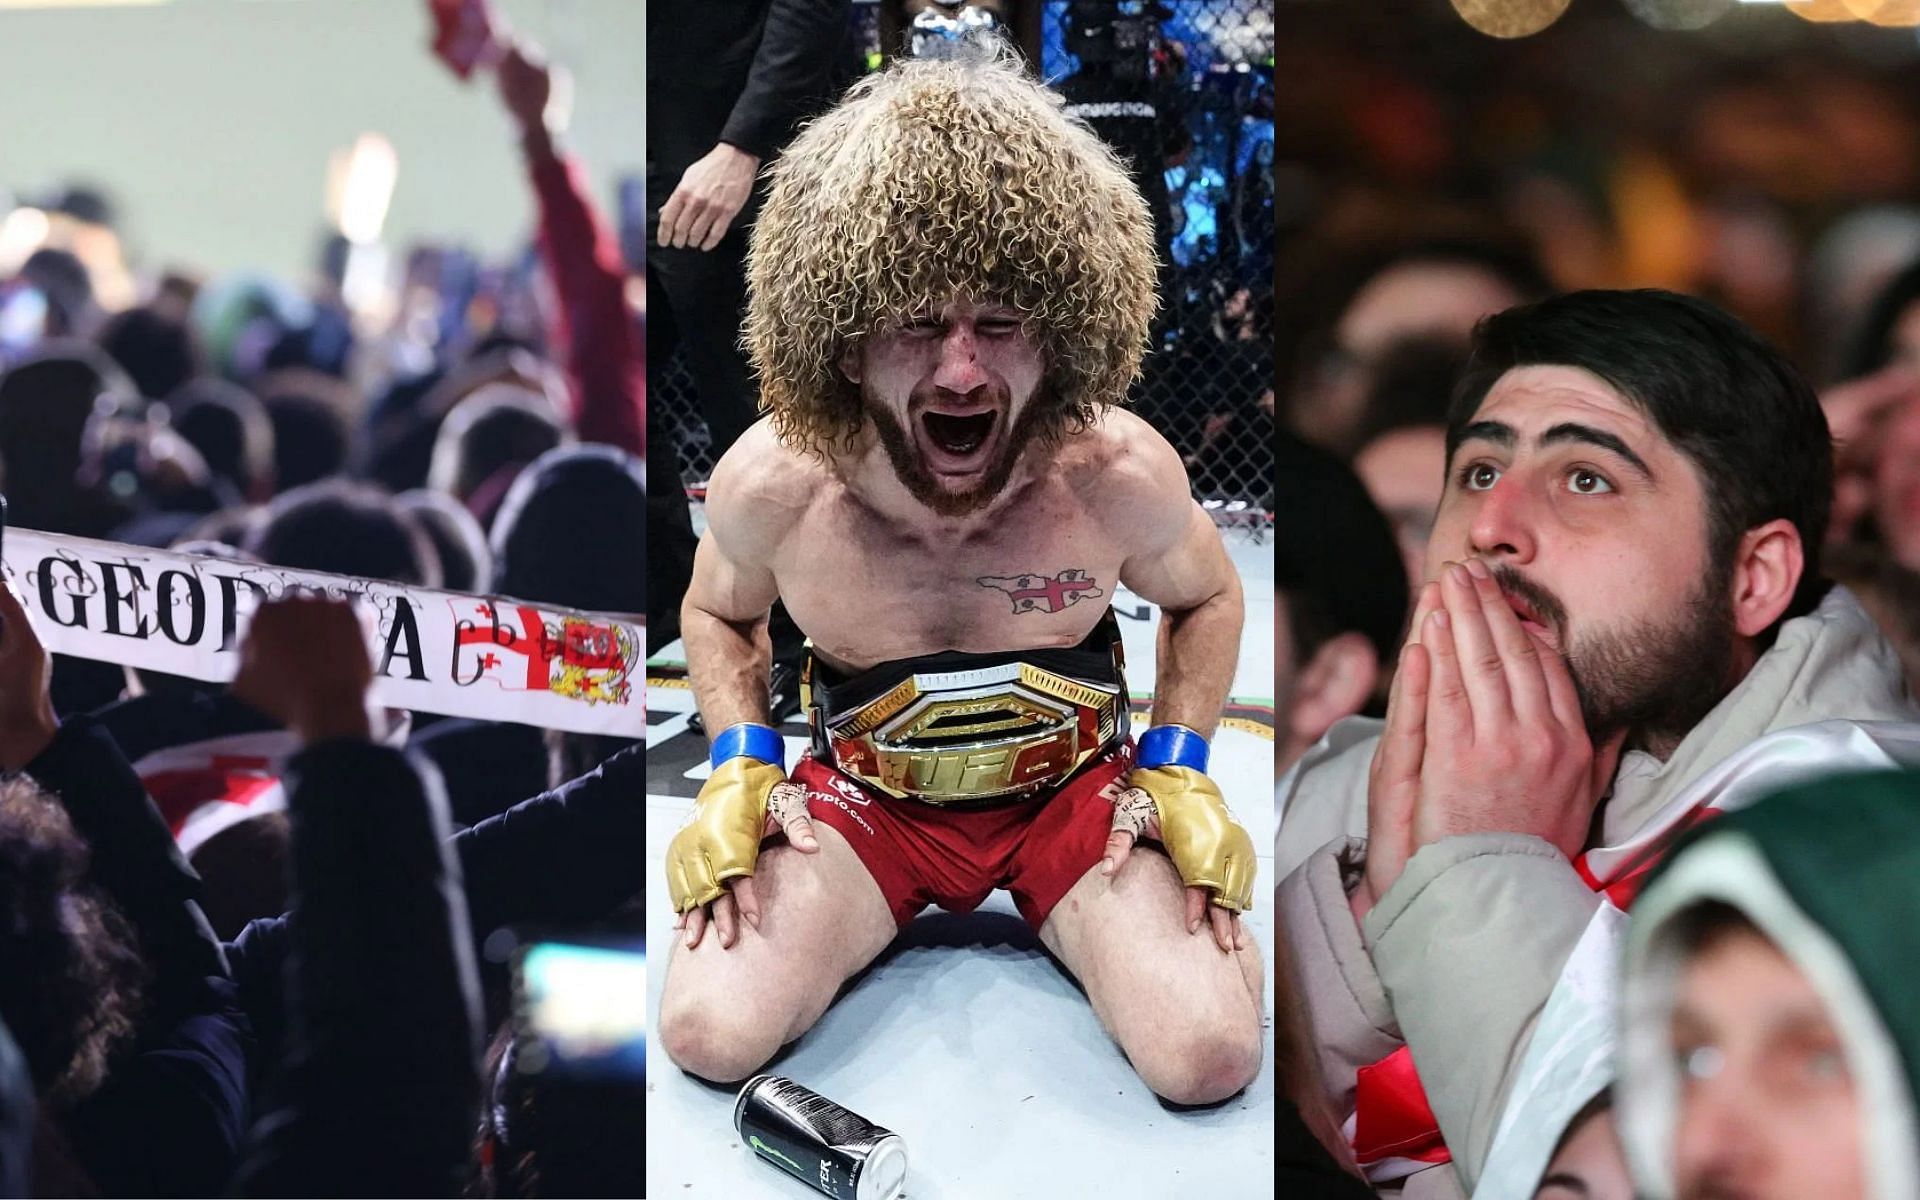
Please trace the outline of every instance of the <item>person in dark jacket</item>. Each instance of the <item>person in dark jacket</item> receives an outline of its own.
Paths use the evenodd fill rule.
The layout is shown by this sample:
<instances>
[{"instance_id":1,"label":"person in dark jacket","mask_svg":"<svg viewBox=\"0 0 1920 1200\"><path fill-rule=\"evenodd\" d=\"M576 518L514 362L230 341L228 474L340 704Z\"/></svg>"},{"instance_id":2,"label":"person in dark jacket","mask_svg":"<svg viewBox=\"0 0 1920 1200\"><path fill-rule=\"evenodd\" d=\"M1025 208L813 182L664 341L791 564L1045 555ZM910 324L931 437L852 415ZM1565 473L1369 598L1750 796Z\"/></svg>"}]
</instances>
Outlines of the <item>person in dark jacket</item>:
<instances>
[{"instance_id":1,"label":"person in dark jacket","mask_svg":"<svg viewBox=\"0 0 1920 1200\"><path fill-rule=\"evenodd\" d=\"M850 0L655 0L648 10L648 90L672 102L650 105L647 135L648 226L654 243L646 262L649 362L663 370L676 348L682 348L709 431L714 462L756 420L758 393L738 338L744 307L747 233L758 205L757 173L775 156L803 119L826 106L837 52L848 34ZM656 437L649 442L650 518L655 544L648 624L650 654L677 638L680 602L690 581L694 540L674 438ZM803 639L790 621L774 621L775 663L796 664ZM797 709L797 687L780 678L781 698Z\"/></svg>"},{"instance_id":2,"label":"person in dark jacket","mask_svg":"<svg viewBox=\"0 0 1920 1200\"><path fill-rule=\"evenodd\" d=\"M435 778L421 773L400 751L373 743L366 695L373 673L358 620L345 602L298 596L263 605L252 621L232 691L293 730L305 744L284 773L292 828L292 904L284 971L287 1034L277 1053L280 1075L253 1130L235 1187L243 1195L455 1195L466 1171L467 1131L477 1096L477 984L459 872L447 844L445 800Z\"/></svg>"}]
</instances>

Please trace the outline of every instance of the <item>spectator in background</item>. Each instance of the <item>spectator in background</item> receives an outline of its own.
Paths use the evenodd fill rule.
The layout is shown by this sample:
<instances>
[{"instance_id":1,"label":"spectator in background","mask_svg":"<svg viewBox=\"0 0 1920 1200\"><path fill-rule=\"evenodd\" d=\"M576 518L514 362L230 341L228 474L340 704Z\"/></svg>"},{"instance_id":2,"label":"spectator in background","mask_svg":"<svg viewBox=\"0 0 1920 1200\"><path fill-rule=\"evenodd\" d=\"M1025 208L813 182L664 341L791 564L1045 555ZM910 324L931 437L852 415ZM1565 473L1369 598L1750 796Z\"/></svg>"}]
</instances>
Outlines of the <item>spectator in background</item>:
<instances>
[{"instance_id":1,"label":"spectator in background","mask_svg":"<svg viewBox=\"0 0 1920 1200\"><path fill-rule=\"evenodd\" d=\"M1461 348L1478 319L1548 293L1548 286L1532 259L1498 241L1478 238L1437 238L1362 252L1331 270L1320 272L1323 282L1311 288L1303 283L1303 301L1314 307L1300 316L1318 330L1303 336L1303 358L1286 411L1294 431L1348 458L1377 427L1367 403L1383 357L1408 338L1436 339Z\"/></svg>"},{"instance_id":2,"label":"spectator in background","mask_svg":"<svg viewBox=\"0 0 1920 1200\"><path fill-rule=\"evenodd\" d=\"M1278 473L1281 491L1275 522L1280 662L1293 665L1281 678L1276 699L1276 773L1284 773L1338 722L1357 713L1374 711L1396 661L1410 600L1393 534L1350 469L1326 452L1282 432Z\"/></svg>"},{"instance_id":3,"label":"spectator in background","mask_svg":"<svg viewBox=\"0 0 1920 1200\"><path fill-rule=\"evenodd\" d=\"M1453 384L1465 362L1464 348L1444 338L1413 337L1394 344L1381 355L1367 403L1370 427L1352 464L1376 504L1392 522L1401 547L1409 582L1420 578L1430 529L1445 481L1446 411Z\"/></svg>"},{"instance_id":4,"label":"spectator in background","mask_svg":"<svg viewBox=\"0 0 1920 1200\"><path fill-rule=\"evenodd\" d=\"M749 231L761 200L755 177L782 148L802 119L826 106L830 74L850 21L850 0L657 0L648 8L648 81L650 90L676 99L649 107L646 192L654 244L646 263L649 338L654 361L663 365L678 348L692 376L716 461L758 417L758 394L739 338L745 303L744 265ZM647 463L655 489L650 519L655 534L647 628L650 652L679 637L679 609L691 577L695 542L675 445L659 438ZM773 719L777 722L798 709L797 671L803 638L781 607L770 624L775 665Z\"/></svg>"},{"instance_id":5,"label":"spectator in background","mask_svg":"<svg viewBox=\"0 0 1920 1200\"><path fill-rule=\"evenodd\" d=\"M447 494L469 508L485 524L520 471L541 454L572 439L544 395L513 383L485 384L455 404L439 427L427 480L427 488Z\"/></svg>"},{"instance_id":6,"label":"spectator in background","mask_svg":"<svg viewBox=\"0 0 1920 1200\"><path fill-rule=\"evenodd\" d=\"M130 513L126 505L85 485L81 476L86 454L86 434L97 411L122 411L138 402L138 394L123 372L102 351L82 343L53 341L0 376L0 481L10 501L9 521L42 530L104 539Z\"/></svg>"},{"instance_id":7,"label":"spectator in background","mask_svg":"<svg viewBox=\"0 0 1920 1200\"><path fill-rule=\"evenodd\" d=\"M1920 1175L1920 1108L1914 1082L1920 1061L1912 969L1920 944L1920 777L1905 771L1813 779L1707 823L1676 846L1648 879L1628 928L1621 972L1619 1124L1636 1183L1646 1195L1863 1198L1907 1193Z\"/></svg>"},{"instance_id":8,"label":"spectator in background","mask_svg":"<svg viewBox=\"0 0 1920 1200\"><path fill-rule=\"evenodd\" d=\"M262 562L276 566L376 579L430 588L439 586L438 563L430 538L411 515L398 511L387 494L373 486L331 479L282 493L267 509L240 549Z\"/></svg>"},{"instance_id":9,"label":"spectator in background","mask_svg":"<svg viewBox=\"0 0 1920 1200\"><path fill-rule=\"evenodd\" d=\"M100 307L94 303L94 281L86 273L86 265L70 251L43 248L30 254L19 270L19 283L35 292L38 302L31 306L38 320L30 331L34 341L49 342L63 338L87 338L100 323Z\"/></svg>"},{"instance_id":10,"label":"spectator in background","mask_svg":"<svg viewBox=\"0 0 1920 1200\"><path fill-rule=\"evenodd\" d=\"M492 559L484 531L469 510L453 498L441 492L419 489L403 493L393 499L397 508L415 518L432 541L440 567L441 586L449 590L467 592L486 590L492 577Z\"/></svg>"},{"instance_id":11,"label":"spectator in background","mask_svg":"<svg viewBox=\"0 0 1920 1200\"><path fill-rule=\"evenodd\" d=\"M216 377L202 376L188 381L165 396L173 428L197 450L215 480L226 489L233 503L261 503L271 498L276 488L274 426L265 407L250 391Z\"/></svg>"},{"instance_id":12,"label":"spectator in background","mask_svg":"<svg viewBox=\"0 0 1920 1200\"><path fill-rule=\"evenodd\" d=\"M166 397L206 368L205 358L188 323L149 307L135 307L110 316L95 335L95 340L129 376L143 398L158 399Z\"/></svg>"},{"instance_id":13,"label":"spectator in background","mask_svg":"<svg viewBox=\"0 0 1920 1200\"><path fill-rule=\"evenodd\" d=\"M234 1188L254 1195L454 1194L467 1171L467 1129L477 1096L478 991L462 877L448 845L446 802L434 779L422 776L399 750L374 744L367 702L372 670L359 620L344 602L299 597L264 605L250 625L233 693L290 728L305 746L287 765L288 812L292 827L292 908L300 918L290 923L284 991L289 1033L280 1062L283 1084L255 1122Z\"/></svg>"},{"instance_id":14,"label":"spectator in background","mask_svg":"<svg viewBox=\"0 0 1920 1200\"><path fill-rule=\"evenodd\" d=\"M341 473L348 461L351 441L353 393L346 385L314 372L279 373L262 381L260 395L270 424L273 455L272 478L281 490L301 487Z\"/></svg>"}]
</instances>

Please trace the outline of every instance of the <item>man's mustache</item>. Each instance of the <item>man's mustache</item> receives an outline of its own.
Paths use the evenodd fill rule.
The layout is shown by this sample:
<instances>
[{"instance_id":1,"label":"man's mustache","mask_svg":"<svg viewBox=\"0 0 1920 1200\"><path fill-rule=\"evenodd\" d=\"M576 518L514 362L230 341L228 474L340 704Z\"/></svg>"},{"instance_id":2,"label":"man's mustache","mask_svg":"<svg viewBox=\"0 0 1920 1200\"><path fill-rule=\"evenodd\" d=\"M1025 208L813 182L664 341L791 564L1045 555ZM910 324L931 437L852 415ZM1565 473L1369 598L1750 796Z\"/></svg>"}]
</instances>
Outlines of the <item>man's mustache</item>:
<instances>
[{"instance_id":1,"label":"man's mustache","mask_svg":"<svg viewBox=\"0 0 1920 1200\"><path fill-rule=\"evenodd\" d=\"M1552 592L1544 586L1523 576L1517 569L1505 564L1491 565L1492 577L1503 591L1522 600L1544 624L1558 633L1565 630L1567 617L1565 607Z\"/></svg>"}]
</instances>

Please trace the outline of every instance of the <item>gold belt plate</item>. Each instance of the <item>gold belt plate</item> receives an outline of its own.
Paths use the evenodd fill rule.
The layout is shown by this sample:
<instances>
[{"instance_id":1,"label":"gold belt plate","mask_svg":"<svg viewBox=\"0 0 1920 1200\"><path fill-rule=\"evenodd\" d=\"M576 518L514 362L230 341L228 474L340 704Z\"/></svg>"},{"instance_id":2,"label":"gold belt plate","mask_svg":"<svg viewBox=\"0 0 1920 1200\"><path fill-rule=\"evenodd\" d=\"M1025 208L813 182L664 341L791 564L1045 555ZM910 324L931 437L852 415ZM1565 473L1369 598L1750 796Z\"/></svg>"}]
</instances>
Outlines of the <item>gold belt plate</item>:
<instances>
[{"instance_id":1,"label":"gold belt plate","mask_svg":"<svg viewBox=\"0 0 1920 1200\"><path fill-rule=\"evenodd\" d=\"M989 667L913 675L886 693L830 722L827 731L838 769L896 797L909 797L936 804L976 800L1022 792L1063 780L1110 741L1118 728L1121 686L1084 683L1022 662Z\"/></svg>"}]
</instances>

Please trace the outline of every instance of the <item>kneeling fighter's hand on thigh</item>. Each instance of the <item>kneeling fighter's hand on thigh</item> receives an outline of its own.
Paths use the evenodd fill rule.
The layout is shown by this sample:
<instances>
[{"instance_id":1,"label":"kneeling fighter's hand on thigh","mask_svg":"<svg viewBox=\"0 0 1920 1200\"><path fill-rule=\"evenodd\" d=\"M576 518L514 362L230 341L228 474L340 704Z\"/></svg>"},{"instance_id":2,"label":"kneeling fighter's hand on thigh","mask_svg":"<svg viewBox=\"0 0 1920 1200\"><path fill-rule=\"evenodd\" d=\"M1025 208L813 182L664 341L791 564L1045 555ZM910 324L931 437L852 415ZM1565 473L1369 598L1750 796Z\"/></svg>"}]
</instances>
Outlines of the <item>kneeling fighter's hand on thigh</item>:
<instances>
[{"instance_id":1,"label":"kneeling fighter's hand on thigh","mask_svg":"<svg viewBox=\"0 0 1920 1200\"><path fill-rule=\"evenodd\" d=\"M676 929L685 929L688 949L698 945L710 915L725 950L738 939L740 918L757 929L762 915L751 883L762 839L782 830L801 853L817 853L819 845L807 813L805 788L788 780L784 768L784 745L776 729L744 722L729 727L714 738L711 754L712 774L700 792L688 821L670 842L666 864L670 894L677 913Z\"/></svg>"},{"instance_id":2,"label":"kneeling fighter's hand on thigh","mask_svg":"<svg viewBox=\"0 0 1920 1200\"><path fill-rule=\"evenodd\" d=\"M1161 841L1187 889L1187 925L1190 933L1197 932L1203 915L1209 918L1216 942L1227 952L1246 943L1238 914L1251 908L1256 862L1252 838L1232 817L1216 784L1204 773L1209 749L1204 738L1184 726L1164 725L1149 729L1139 741L1135 768L1125 778L1125 786L1116 799L1114 820L1102 870L1108 876L1116 875L1126 861L1136 840L1142 836Z\"/></svg>"}]
</instances>

